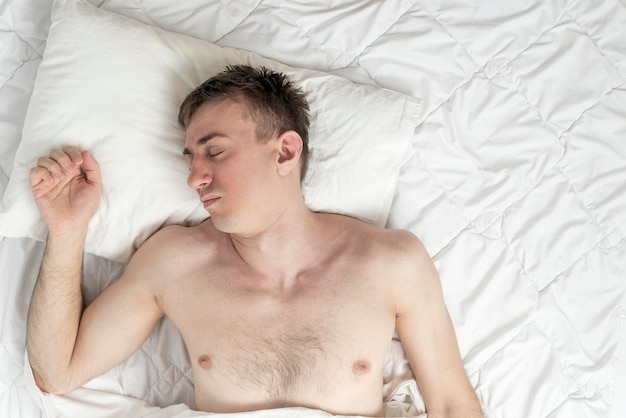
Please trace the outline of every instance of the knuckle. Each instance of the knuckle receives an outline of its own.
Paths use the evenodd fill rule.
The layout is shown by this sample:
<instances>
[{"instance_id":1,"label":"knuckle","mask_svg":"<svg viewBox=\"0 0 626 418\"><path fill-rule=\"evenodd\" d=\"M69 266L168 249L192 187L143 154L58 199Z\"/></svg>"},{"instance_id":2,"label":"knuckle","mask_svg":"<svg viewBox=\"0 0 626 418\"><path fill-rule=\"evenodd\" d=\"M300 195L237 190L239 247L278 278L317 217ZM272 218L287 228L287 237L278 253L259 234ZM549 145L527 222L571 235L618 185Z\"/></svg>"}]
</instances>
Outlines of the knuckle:
<instances>
[{"instance_id":1,"label":"knuckle","mask_svg":"<svg viewBox=\"0 0 626 418\"><path fill-rule=\"evenodd\" d=\"M68 145L63 147L62 150L67 153L74 153L79 152L78 148L75 146Z\"/></svg>"},{"instance_id":2,"label":"knuckle","mask_svg":"<svg viewBox=\"0 0 626 418\"><path fill-rule=\"evenodd\" d=\"M64 146L62 150L67 156L73 160L75 160L80 154L80 152L77 147L73 146Z\"/></svg>"}]
</instances>

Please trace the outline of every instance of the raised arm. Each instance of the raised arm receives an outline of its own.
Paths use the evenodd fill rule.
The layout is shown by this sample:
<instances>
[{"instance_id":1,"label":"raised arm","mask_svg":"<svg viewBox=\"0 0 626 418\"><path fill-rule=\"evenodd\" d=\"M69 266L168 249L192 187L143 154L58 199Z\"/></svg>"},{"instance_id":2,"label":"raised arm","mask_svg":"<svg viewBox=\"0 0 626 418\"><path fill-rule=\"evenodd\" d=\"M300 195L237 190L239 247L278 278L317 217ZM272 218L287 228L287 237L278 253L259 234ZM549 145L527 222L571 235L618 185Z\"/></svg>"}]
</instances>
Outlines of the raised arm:
<instances>
[{"instance_id":1,"label":"raised arm","mask_svg":"<svg viewBox=\"0 0 626 418\"><path fill-rule=\"evenodd\" d=\"M396 291L396 327L423 397L428 418L474 418L483 417L479 402L465 372L452 323L445 305L439 277L429 255L419 240L412 235L407 234L397 242L402 244Z\"/></svg>"},{"instance_id":2,"label":"raised arm","mask_svg":"<svg viewBox=\"0 0 626 418\"><path fill-rule=\"evenodd\" d=\"M150 289L140 280L142 260L132 263L122 277L98 297L84 312L80 286L84 244L88 223L98 207L102 189L99 166L87 151L81 152L72 146L60 150L53 150L48 157L40 158L37 166L31 170L31 186L39 209L49 228L47 246L32 297L27 326L27 348L36 383L42 390L53 393L65 393L114 366L139 347L148 336L162 314Z\"/></svg>"}]
</instances>

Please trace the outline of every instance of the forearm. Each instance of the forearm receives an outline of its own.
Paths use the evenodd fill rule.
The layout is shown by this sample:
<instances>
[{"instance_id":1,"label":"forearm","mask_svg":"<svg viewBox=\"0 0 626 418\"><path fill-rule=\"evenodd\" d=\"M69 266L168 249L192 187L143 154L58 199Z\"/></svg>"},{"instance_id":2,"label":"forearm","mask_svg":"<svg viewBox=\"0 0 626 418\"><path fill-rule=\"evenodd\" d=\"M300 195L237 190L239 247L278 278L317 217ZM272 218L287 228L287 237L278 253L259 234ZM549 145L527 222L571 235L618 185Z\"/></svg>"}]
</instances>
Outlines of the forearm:
<instances>
[{"instance_id":1,"label":"forearm","mask_svg":"<svg viewBox=\"0 0 626 418\"><path fill-rule=\"evenodd\" d=\"M472 399L461 402L458 402L452 405L447 406L440 410L430 411L427 406L427 418L484 418L483 412L477 399Z\"/></svg>"},{"instance_id":2,"label":"forearm","mask_svg":"<svg viewBox=\"0 0 626 418\"><path fill-rule=\"evenodd\" d=\"M31 364L38 386L47 391L57 393L69 390L71 383L69 368L75 344L82 311L81 277L84 243L86 231L82 229L50 234L37 281L32 296L27 325L27 346Z\"/></svg>"},{"instance_id":3,"label":"forearm","mask_svg":"<svg viewBox=\"0 0 626 418\"><path fill-rule=\"evenodd\" d=\"M484 418L484 415L480 409L476 410L474 409L470 410L464 409L465 410L451 411L439 413L433 413L427 412L427 417L430 418Z\"/></svg>"}]
</instances>

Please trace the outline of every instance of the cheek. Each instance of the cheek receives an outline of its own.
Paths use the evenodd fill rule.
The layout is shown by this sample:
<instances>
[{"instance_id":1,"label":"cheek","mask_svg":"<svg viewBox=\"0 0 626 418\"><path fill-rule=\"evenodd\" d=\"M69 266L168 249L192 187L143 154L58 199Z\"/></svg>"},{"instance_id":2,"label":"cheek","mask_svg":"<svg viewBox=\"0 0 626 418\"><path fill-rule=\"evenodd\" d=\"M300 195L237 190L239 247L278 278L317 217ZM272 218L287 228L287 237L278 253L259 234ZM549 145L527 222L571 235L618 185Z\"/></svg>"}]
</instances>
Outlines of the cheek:
<instances>
[{"instance_id":1,"label":"cheek","mask_svg":"<svg viewBox=\"0 0 626 418\"><path fill-rule=\"evenodd\" d=\"M235 196L251 200L266 195L272 181L272 174L273 166L267 157L256 154L249 156L237 158L233 158L229 161L225 161L215 170L213 180L218 188L223 190L233 197Z\"/></svg>"},{"instance_id":2,"label":"cheek","mask_svg":"<svg viewBox=\"0 0 626 418\"><path fill-rule=\"evenodd\" d=\"M243 159L234 163L230 169L230 175L241 183L262 184L268 180L269 180L271 173L271 165L267 160L262 158L259 156L254 156L254 158Z\"/></svg>"},{"instance_id":3,"label":"cheek","mask_svg":"<svg viewBox=\"0 0 626 418\"><path fill-rule=\"evenodd\" d=\"M256 167L238 162L234 161L224 165L215 171L213 179L215 185L217 189L222 191L228 195L230 201L250 199L253 191L259 188L259 180L260 176Z\"/></svg>"}]
</instances>

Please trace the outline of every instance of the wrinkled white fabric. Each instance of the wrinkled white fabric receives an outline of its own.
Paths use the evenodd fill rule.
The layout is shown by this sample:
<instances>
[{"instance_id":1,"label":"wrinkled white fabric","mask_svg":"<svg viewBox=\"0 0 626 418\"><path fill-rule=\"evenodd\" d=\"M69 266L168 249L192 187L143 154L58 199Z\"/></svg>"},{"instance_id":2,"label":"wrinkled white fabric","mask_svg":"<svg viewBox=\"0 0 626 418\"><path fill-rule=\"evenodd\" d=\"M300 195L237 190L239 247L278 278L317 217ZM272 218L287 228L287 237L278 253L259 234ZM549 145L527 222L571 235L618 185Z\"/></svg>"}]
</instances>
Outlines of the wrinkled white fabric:
<instances>
[{"instance_id":1,"label":"wrinkled white fabric","mask_svg":"<svg viewBox=\"0 0 626 418\"><path fill-rule=\"evenodd\" d=\"M417 122L420 100L388 90L357 84L335 75L290 67L246 51L226 48L143 24L118 14L106 12L80 0L55 0L44 59L40 66L25 120L12 174L0 205L0 235L44 240L48 230L38 211L30 190L29 171L49 150L70 145L89 151L100 164L104 192L98 209L90 222L85 245L87 253L126 263L138 247L159 228L171 224L196 225L208 217L196 193L185 184L189 168L183 157L184 133L177 122L180 103L191 90L229 65L247 64L283 72L305 92L310 107L309 168L303 180L303 196L310 210L345 214L378 226L384 226L391 204L400 166Z\"/></svg>"},{"instance_id":2,"label":"wrinkled white fabric","mask_svg":"<svg viewBox=\"0 0 626 418\"><path fill-rule=\"evenodd\" d=\"M246 49L292 66L334 73L351 80L423 98L418 124L400 173L387 226L409 229L421 238L435 260L470 381L476 390L487 417L528 418L626 417L626 141L626 6L623 1L537 0L511 2L440 0L295 1L265 0L226 2L219 0L93 0L98 6L175 32L189 34L222 46ZM49 25L50 3L37 0L0 0L0 168L9 176ZM6 238L0 241L0 312L2 316L0 356L0 416L39 417L38 395L31 395L23 371L26 310L43 248L41 243ZM133 357L102 378L111 380L111 391L100 394L116 403L111 408L135 408L148 416L195 415L183 403L189 403L191 382L185 370L186 359L172 326L166 321ZM391 345L385 369L384 393L388 415L415 416L425 408L397 340ZM123 265L87 256L85 290L91 299L122 271ZM72 398L56 397L45 404L68 405ZM78 410L88 416L89 407ZM79 396L75 402L89 403Z\"/></svg>"}]
</instances>

